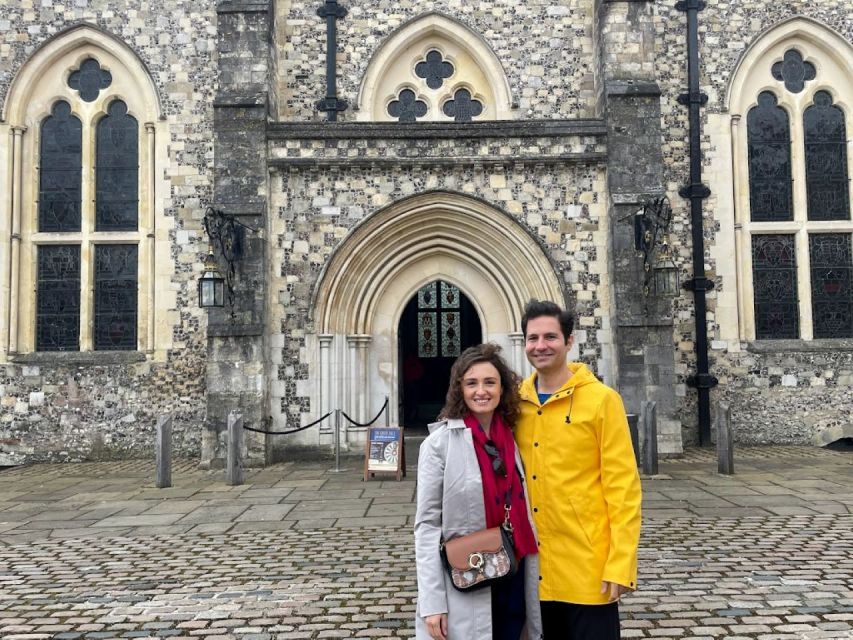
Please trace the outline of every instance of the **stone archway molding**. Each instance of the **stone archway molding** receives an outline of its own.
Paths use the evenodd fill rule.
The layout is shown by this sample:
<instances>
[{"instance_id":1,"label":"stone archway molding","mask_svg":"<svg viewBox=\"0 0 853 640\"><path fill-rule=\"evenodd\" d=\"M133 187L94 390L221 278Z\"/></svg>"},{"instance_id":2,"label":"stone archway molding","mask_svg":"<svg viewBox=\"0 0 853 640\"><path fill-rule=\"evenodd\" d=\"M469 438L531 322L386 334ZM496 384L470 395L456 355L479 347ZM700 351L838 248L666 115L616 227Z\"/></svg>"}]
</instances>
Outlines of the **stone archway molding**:
<instances>
[{"instance_id":1,"label":"stone archway molding","mask_svg":"<svg viewBox=\"0 0 853 640\"><path fill-rule=\"evenodd\" d=\"M767 59L767 53L781 43L801 41L809 43L835 63L843 72L838 80L853 76L853 46L839 33L827 25L815 19L802 16L796 16L773 25L760 34L740 56L731 75L724 94L724 110L733 113L742 113L753 103L758 90L747 90L747 85L756 81L751 77L758 66L766 77L767 88L771 87L773 80L770 74L770 65L772 61Z\"/></svg>"},{"instance_id":2,"label":"stone archway molding","mask_svg":"<svg viewBox=\"0 0 853 640\"><path fill-rule=\"evenodd\" d=\"M488 81L494 96L497 119L510 119L514 101L506 72L500 60L491 47L482 36L463 23L439 12L430 12L414 18L403 24L382 43L369 61L358 92L357 103L360 120L370 120L373 115L373 106L383 79L389 66L411 46L433 35L452 41L469 53Z\"/></svg>"},{"instance_id":3,"label":"stone archway molding","mask_svg":"<svg viewBox=\"0 0 853 640\"><path fill-rule=\"evenodd\" d=\"M508 214L478 199L450 192L436 191L406 198L374 213L354 228L330 258L313 292L312 302L314 329L319 334L367 335L376 333L377 315L392 314L395 318L380 318L380 324L395 322L409 298L422 285L441 277L460 287L476 306L483 323L483 336L517 332L524 304L531 298L548 299L564 303L565 298L553 264L537 240ZM393 309L388 306L389 298L394 298Z\"/></svg>"},{"instance_id":4,"label":"stone archway molding","mask_svg":"<svg viewBox=\"0 0 853 640\"><path fill-rule=\"evenodd\" d=\"M63 30L46 40L27 60L15 75L5 99L0 116L0 121L18 125L25 125L25 114L30 102L30 95L37 87L40 79L49 68L68 53L80 49L82 58L86 56L86 45L105 52L114 58L131 75L136 86L140 88L138 95L133 97L140 101L139 113L156 114L157 119L162 119L161 97L149 71L140 57L122 41L112 34L92 24L80 23Z\"/></svg>"}]
</instances>

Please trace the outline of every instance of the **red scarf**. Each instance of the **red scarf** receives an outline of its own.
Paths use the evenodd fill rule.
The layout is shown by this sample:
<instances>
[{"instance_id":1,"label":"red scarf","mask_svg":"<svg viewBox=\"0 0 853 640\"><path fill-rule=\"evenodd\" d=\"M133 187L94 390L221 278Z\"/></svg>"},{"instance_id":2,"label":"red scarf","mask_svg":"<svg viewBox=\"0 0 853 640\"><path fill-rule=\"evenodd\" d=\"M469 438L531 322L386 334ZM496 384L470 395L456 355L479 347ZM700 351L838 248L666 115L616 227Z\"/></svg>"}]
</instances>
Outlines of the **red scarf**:
<instances>
[{"instance_id":1,"label":"red scarf","mask_svg":"<svg viewBox=\"0 0 853 640\"><path fill-rule=\"evenodd\" d=\"M538 553L535 537L529 521L522 482L515 464L515 444L512 432L499 414L494 413L488 437L476 418L469 414L464 419L466 426L471 430L482 478L487 528L499 526L504 522L505 504L508 489L510 492L510 522L513 527L513 541L517 558L520 559L527 555ZM507 478L494 470L492 457L486 452L485 445L489 439L499 451L507 472Z\"/></svg>"}]
</instances>

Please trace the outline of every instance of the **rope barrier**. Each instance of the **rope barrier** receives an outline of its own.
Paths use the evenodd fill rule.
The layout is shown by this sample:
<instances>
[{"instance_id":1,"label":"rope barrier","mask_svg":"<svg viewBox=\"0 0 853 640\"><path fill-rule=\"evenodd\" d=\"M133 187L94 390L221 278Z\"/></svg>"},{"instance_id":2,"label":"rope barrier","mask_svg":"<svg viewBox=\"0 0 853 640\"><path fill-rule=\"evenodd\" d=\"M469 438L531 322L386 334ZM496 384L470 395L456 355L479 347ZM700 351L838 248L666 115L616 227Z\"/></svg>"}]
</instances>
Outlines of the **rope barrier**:
<instances>
[{"instance_id":1,"label":"rope barrier","mask_svg":"<svg viewBox=\"0 0 853 640\"><path fill-rule=\"evenodd\" d=\"M273 435L286 435L299 432L315 426L330 416L332 412L328 412L328 413L311 423L295 429L286 431L268 431L249 427L244 425L243 429L254 432Z\"/></svg>"},{"instance_id":2,"label":"rope barrier","mask_svg":"<svg viewBox=\"0 0 853 640\"><path fill-rule=\"evenodd\" d=\"M378 413L372 420L367 423L361 423L357 422L350 417L345 412L341 411L341 414L353 425L359 427L368 427L375 423L379 418L385 410L388 404L388 399L386 395L385 402L381 408Z\"/></svg>"}]
</instances>

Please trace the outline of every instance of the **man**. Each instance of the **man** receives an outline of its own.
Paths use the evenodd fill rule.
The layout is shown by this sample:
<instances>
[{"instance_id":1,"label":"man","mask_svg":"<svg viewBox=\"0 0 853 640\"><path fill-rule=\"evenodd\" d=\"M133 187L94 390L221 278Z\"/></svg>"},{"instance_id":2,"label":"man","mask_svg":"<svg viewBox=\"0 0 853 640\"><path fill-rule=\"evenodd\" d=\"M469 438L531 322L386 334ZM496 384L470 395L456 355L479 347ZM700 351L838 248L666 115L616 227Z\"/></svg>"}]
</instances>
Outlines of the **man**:
<instances>
[{"instance_id":1,"label":"man","mask_svg":"<svg viewBox=\"0 0 853 640\"><path fill-rule=\"evenodd\" d=\"M521 384L521 414L515 432L525 467L531 505L540 543L540 596L545 640L618 640L620 636L618 601L622 595L637 588L637 552L640 530L641 489L624 407L618 393L601 383L584 364L566 362L572 343L573 316L552 302L529 301L522 319L526 355L536 372Z\"/></svg>"}]
</instances>

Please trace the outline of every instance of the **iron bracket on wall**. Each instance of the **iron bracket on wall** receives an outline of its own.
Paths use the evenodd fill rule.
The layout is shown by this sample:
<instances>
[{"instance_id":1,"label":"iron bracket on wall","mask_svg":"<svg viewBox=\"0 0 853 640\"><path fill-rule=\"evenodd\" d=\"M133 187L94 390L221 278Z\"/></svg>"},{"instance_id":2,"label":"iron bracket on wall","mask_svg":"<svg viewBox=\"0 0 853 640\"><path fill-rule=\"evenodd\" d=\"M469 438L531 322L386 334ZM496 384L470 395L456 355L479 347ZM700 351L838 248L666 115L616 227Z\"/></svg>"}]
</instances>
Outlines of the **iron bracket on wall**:
<instances>
[{"instance_id":1,"label":"iron bracket on wall","mask_svg":"<svg viewBox=\"0 0 853 640\"><path fill-rule=\"evenodd\" d=\"M688 106L691 104L698 104L703 107L708 101L708 95L705 93L700 91L698 92L690 92L679 94L677 100L681 105Z\"/></svg>"},{"instance_id":2,"label":"iron bracket on wall","mask_svg":"<svg viewBox=\"0 0 853 640\"><path fill-rule=\"evenodd\" d=\"M337 4L337 0L326 0L317 10L317 15L326 20L327 33L326 52L326 96L315 104L320 112L326 112L328 121L332 122L337 120L337 113L346 110L348 106L348 101L338 98L336 84L337 70L336 66L337 44L336 21L343 18L347 15L347 9Z\"/></svg>"},{"instance_id":3,"label":"iron bracket on wall","mask_svg":"<svg viewBox=\"0 0 853 640\"><path fill-rule=\"evenodd\" d=\"M681 0L675 4L675 8L680 11L687 11L692 9L700 11L706 8L706 4L704 0Z\"/></svg>"},{"instance_id":4,"label":"iron bracket on wall","mask_svg":"<svg viewBox=\"0 0 853 640\"><path fill-rule=\"evenodd\" d=\"M705 291L713 290L715 286L713 281L705 277L694 277L684 282L682 286L684 289L695 292L700 290Z\"/></svg>"},{"instance_id":5,"label":"iron bracket on wall","mask_svg":"<svg viewBox=\"0 0 853 640\"><path fill-rule=\"evenodd\" d=\"M707 373L705 374L697 374L689 376L686 379L687 386L699 389L711 389L718 385L719 381L717 377Z\"/></svg>"}]
</instances>

